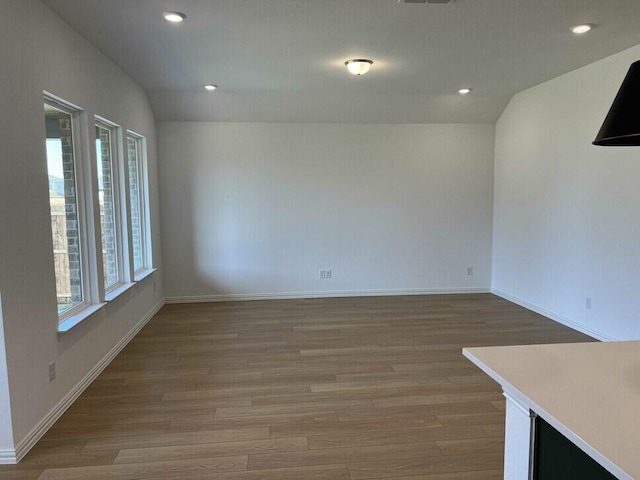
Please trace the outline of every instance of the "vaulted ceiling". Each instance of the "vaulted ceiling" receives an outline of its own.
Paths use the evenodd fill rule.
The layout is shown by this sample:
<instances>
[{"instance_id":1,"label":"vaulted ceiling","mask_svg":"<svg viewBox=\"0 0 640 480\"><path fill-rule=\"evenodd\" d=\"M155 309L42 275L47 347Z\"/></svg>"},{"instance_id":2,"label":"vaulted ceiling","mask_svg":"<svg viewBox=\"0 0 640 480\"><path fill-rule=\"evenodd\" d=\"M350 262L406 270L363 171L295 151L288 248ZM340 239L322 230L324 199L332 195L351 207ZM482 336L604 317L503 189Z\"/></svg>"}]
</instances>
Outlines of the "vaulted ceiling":
<instances>
[{"instance_id":1,"label":"vaulted ceiling","mask_svg":"<svg viewBox=\"0 0 640 480\"><path fill-rule=\"evenodd\" d=\"M458 0L448 5L408 4L384 0L42 0L146 88L157 120L317 122L495 122L511 97L522 90L640 43L640 0ZM361 77L350 76L344 65L346 59L366 57L375 62L369 74ZM169 9L186 13L186 21L178 25L167 24L161 14ZM571 33L570 26L583 22L597 25L589 34L579 37ZM220 85L212 94L202 88L207 82ZM464 97L456 92L464 86L474 89Z\"/></svg>"}]
</instances>

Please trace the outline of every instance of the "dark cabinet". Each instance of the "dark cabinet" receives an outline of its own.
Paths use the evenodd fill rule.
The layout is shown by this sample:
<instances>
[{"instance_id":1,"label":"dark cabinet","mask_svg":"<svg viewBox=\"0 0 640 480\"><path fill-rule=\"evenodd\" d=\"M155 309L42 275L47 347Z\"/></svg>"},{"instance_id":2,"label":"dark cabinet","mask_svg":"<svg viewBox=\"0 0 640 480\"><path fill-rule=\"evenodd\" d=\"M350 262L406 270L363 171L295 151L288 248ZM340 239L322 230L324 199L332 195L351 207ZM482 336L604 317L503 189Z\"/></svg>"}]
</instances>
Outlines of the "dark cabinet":
<instances>
[{"instance_id":1,"label":"dark cabinet","mask_svg":"<svg viewBox=\"0 0 640 480\"><path fill-rule=\"evenodd\" d=\"M534 453L533 476L534 480L611 480L616 478L590 457L540 417L536 417Z\"/></svg>"}]
</instances>

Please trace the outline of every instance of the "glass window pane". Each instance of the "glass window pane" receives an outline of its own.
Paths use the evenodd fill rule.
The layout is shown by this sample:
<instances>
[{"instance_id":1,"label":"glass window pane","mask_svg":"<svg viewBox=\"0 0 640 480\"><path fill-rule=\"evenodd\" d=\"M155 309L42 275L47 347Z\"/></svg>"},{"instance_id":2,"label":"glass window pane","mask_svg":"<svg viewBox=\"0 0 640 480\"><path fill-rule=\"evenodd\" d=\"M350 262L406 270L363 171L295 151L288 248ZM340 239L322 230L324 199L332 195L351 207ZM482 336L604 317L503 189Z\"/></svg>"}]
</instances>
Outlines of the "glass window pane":
<instances>
[{"instance_id":1,"label":"glass window pane","mask_svg":"<svg viewBox=\"0 0 640 480\"><path fill-rule=\"evenodd\" d=\"M100 212L100 219L105 291L119 283L120 278L119 271L117 243L116 213L113 176L113 167L111 147L111 129L96 126L96 142L99 202Z\"/></svg>"},{"instance_id":2,"label":"glass window pane","mask_svg":"<svg viewBox=\"0 0 640 480\"><path fill-rule=\"evenodd\" d=\"M49 185L51 220L54 255L58 312L61 314L83 302L83 294L81 265L80 236L78 217L78 201L77 196L72 124L72 115L45 103L46 147Z\"/></svg>"},{"instance_id":3,"label":"glass window pane","mask_svg":"<svg viewBox=\"0 0 640 480\"><path fill-rule=\"evenodd\" d=\"M134 271L140 270L146 267L145 260L146 256L145 247L144 229L145 223L143 202L142 167L142 160L141 156L142 140L135 137L128 136L127 141L129 180L129 191L131 207L131 217Z\"/></svg>"}]
</instances>

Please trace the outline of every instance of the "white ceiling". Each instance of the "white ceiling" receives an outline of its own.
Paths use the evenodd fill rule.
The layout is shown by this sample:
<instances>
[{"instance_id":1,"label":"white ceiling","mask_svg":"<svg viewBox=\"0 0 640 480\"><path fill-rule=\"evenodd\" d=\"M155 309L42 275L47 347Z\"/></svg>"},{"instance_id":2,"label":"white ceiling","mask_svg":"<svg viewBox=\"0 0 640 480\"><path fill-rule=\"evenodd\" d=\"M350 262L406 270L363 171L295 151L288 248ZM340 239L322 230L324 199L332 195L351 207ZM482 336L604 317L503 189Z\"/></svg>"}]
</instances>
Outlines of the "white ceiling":
<instances>
[{"instance_id":1,"label":"white ceiling","mask_svg":"<svg viewBox=\"0 0 640 480\"><path fill-rule=\"evenodd\" d=\"M320 122L495 122L514 93L640 43L640 0L458 0L450 5L398 4L396 0L42 0L147 89L157 120ZM361 78L348 74L343 62L354 57L370 58L375 62L371 71ZM182 25L169 25L161 16L164 10L184 11L188 17ZM577 23L594 23L598 26L585 37L575 37L568 28ZM203 91L205 82L221 86L214 94ZM474 91L463 97L456 90L469 85Z\"/></svg>"}]
</instances>

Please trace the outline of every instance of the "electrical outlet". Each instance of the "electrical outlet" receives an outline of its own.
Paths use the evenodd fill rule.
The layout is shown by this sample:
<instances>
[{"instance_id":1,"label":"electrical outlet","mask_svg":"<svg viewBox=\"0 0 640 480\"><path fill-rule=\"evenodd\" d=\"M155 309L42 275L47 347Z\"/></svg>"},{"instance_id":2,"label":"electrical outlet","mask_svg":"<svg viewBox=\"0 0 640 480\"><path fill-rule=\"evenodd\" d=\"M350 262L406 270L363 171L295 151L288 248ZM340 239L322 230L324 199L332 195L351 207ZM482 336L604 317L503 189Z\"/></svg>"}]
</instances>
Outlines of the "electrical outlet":
<instances>
[{"instance_id":1,"label":"electrical outlet","mask_svg":"<svg viewBox=\"0 0 640 480\"><path fill-rule=\"evenodd\" d=\"M319 274L320 279L325 279L326 277L326 272L325 270L321 270L320 269Z\"/></svg>"},{"instance_id":2,"label":"electrical outlet","mask_svg":"<svg viewBox=\"0 0 640 480\"><path fill-rule=\"evenodd\" d=\"M467 275L471 276L472 275L474 274L474 270L473 266L469 266L468 268L467 266Z\"/></svg>"},{"instance_id":3,"label":"electrical outlet","mask_svg":"<svg viewBox=\"0 0 640 480\"><path fill-rule=\"evenodd\" d=\"M331 279L332 277L332 273L331 269L327 270L326 270L325 274L325 278L327 279Z\"/></svg>"},{"instance_id":4,"label":"electrical outlet","mask_svg":"<svg viewBox=\"0 0 640 480\"><path fill-rule=\"evenodd\" d=\"M55 361L52 361L48 366L49 377L49 381L51 382L56 379L56 374Z\"/></svg>"},{"instance_id":5,"label":"electrical outlet","mask_svg":"<svg viewBox=\"0 0 640 480\"><path fill-rule=\"evenodd\" d=\"M585 308L588 309L592 309L592 301L591 297L586 297L585 300Z\"/></svg>"}]
</instances>

